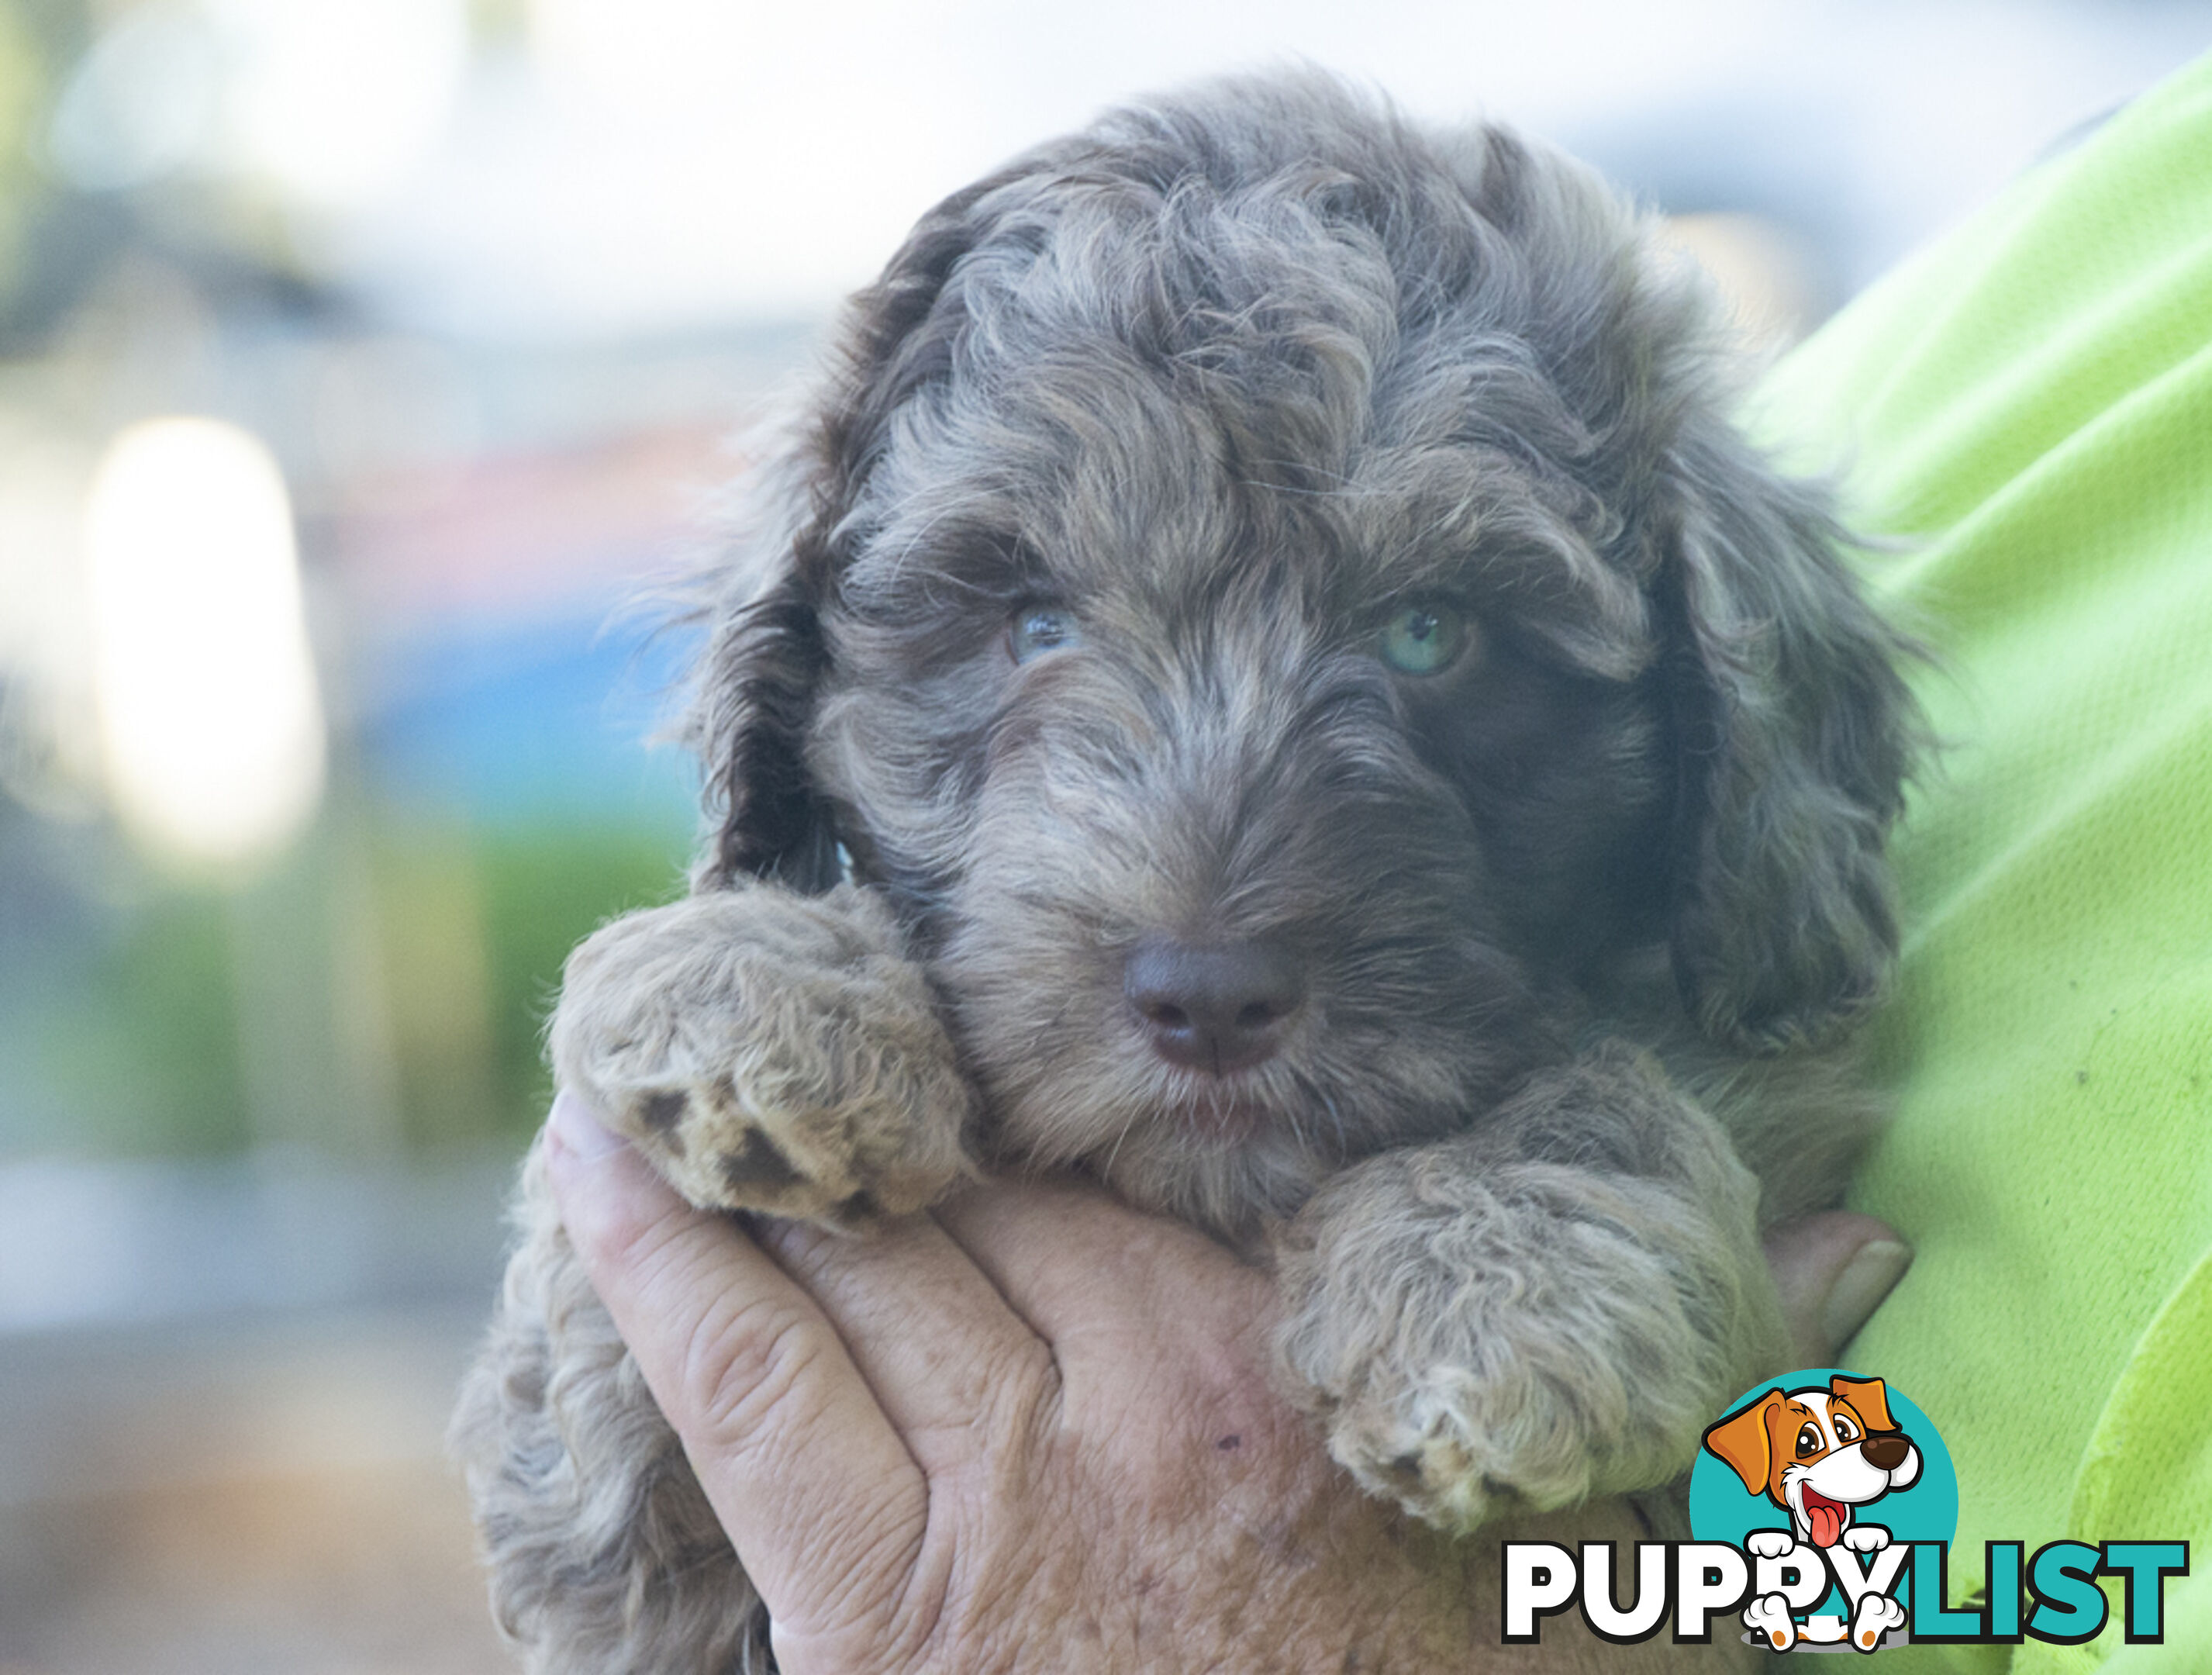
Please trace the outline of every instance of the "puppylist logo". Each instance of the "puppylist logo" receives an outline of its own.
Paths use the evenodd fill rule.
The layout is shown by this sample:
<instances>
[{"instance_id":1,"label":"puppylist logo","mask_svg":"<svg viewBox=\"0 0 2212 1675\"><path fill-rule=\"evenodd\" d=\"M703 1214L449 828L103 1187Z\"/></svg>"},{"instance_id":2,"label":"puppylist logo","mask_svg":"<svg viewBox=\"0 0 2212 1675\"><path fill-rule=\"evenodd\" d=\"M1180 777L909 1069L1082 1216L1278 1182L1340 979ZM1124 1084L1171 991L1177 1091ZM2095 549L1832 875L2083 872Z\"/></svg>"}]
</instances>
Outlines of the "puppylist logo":
<instances>
[{"instance_id":1,"label":"puppylist logo","mask_svg":"<svg viewBox=\"0 0 2212 1675\"><path fill-rule=\"evenodd\" d=\"M1632 1588L1623 1604L1611 1543L1583 1543L1578 1554L1551 1543L1504 1543L1504 1642L1538 1642L1544 1619L1575 1608L1598 1637L1619 1644L1639 1643L1670 1629L1676 1642L1710 1643L1716 1618L1735 1616L1723 1629L1782 1654L1802 1644L1872 1652L1902 1644L2085 1643L2103 1631L2113 1607L2098 1578L2119 1578L2125 1637L2130 1644L2163 1641L2166 1580L2188 1574L2188 1544L2179 1541L2050 1542L2027 1556L2021 1541L1985 1544L1985 1586L1972 1610L1946 1604L1949 1549L1959 1515L1957 1477L1939 1434L1924 1412L1881 1380L1831 1368L1803 1370L1749 1391L1705 1430L1689 1484L1691 1541L1637 1543Z\"/></svg>"}]
</instances>

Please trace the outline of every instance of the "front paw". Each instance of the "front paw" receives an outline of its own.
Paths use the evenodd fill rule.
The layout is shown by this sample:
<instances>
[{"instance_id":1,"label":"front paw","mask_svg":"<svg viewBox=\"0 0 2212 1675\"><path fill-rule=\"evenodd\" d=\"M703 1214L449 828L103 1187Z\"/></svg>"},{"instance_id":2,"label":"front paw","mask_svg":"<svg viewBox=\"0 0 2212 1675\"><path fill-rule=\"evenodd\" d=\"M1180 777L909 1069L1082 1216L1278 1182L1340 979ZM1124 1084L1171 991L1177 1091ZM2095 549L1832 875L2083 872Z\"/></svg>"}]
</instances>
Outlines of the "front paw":
<instances>
[{"instance_id":1,"label":"front paw","mask_svg":"<svg viewBox=\"0 0 2212 1675\"><path fill-rule=\"evenodd\" d=\"M1870 1653L1880 1646L1887 1630L1905 1626L1907 1615L1905 1607L1894 1598L1869 1592L1862 1597L1851 1617L1851 1642L1856 1650Z\"/></svg>"},{"instance_id":2,"label":"front paw","mask_svg":"<svg viewBox=\"0 0 2212 1675\"><path fill-rule=\"evenodd\" d=\"M1328 1184L1280 1236L1277 1250L1285 1313L1277 1344L1293 1398L1322 1420L1332 1454L1368 1489L1440 1527L1464 1532L1495 1518L1573 1505L1593 1495L1656 1488L1689 1466L1701 1431L1732 1388L1728 1326L1741 1259L1735 1239L1698 1231L1677 1199L1651 1182L1598 1178L1552 1165L1469 1160L1449 1144L1373 1158Z\"/></svg>"},{"instance_id":3,"label":"front paw","mask_svg":"<svg viewBox=\"0 0 2212 1675\"><path fill-rule=\"evenodd\" d=\"M1445 1530L1461 1533L1515 1513L1571 1504L1586 1494L1586 1480L1571 1467L1520 1456L1493 1431L1480 1389L1443 1368L1401 1380L1370 1378L1355 1391L1312 1389L1323 1420L1329 1453L1370 1494L1395 1502L1413 1517Z\"/></svg>"},{"instance_id":4,"label":"front paw","mask_svg":"<svg viewBox=\"0 0 2212 1675\"><path fill-rule=\"evenodd\" d=\"M1593 1492L1592 1475L1577 1419L1527 1380L1453 1364L1449 1357L1409 1365L1392 1364L1384 1345L1353 1352L1352 1360L1370 1357L1359 1373L1344 1378L1346 1339L1366 1335L1330 1329L1310 1315L1290 1327L1285 1350L1304 1403L1322 1422L1330 1454L1370 1493L1396 1502L1410 1514L1442 1529L1462 1533L1496 1520L1576 1504Z\"/></svg>"},{"instance_id":5,"label":"front paw","mask_svg":"<svg viewBox=\"0 0 2212 1675\"><path fill-rule=\"evenodd\" d=\"M967 1169L963 1139L976 1112L973 1089L960 1071L920 966L904 956L890 911L874 893L849 885L817 898L763 885L696 896L609 923L571 955L549 1043L557 1077L605 1112L693 1203L848 1225L927 1207Z\"/></svg>"},{"instance_id":6,"label":"front paw","mask_svg":"<svg viewBox=\"0 0 2212 1675\"><path fill-rule=\"evenodd\" d=\"M1785 1595L1778 1592L1754 1598L1740 1614L1743 1627L1768 1643L1776 1653L1791 1650L1798 1638L1798 1628Z\"/></svg>"}]
</instances>

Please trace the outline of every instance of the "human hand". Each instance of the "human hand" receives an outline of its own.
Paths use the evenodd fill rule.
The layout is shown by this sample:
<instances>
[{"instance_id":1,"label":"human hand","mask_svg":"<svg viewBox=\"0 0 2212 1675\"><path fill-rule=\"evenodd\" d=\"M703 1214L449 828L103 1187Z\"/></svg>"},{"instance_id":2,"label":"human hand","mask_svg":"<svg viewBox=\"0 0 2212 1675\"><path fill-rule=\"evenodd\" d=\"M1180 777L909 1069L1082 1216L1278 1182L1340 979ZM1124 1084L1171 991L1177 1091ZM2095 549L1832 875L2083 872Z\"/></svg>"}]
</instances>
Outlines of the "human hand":
<instances>
[{"instance_id":1,"label":"human hand","mask_svg":"<svg viewBox=\"0 0 2212 1675\"><path fill-rule=\"evenodd\" d=\"M569 1233L769 1610L783 1671L1203 1668L1228 1671L1363 1667L1464 1670L1477 1647L1487 1668L1574 1666L1576 1619L1554 1619L1541 1647L1496 1648L1498 1535L1455 1543L1359 1492L1267 1381L1271 1282L1201 1235L1075 1186L996 1184L857 1240L789 1222L752 1227L690 1209L567 1094L550 1123L545 1166ZM1893 1235L1865 1218L1825 1218L1769 1250L1800 1334L1832 1330L1828 1303L1854 1259ZM1615 1500L1534 1520L1510 1533L1530 1539L1631 1539L1651 1533L1632 1505ZM1806 1364L1820 1364L1829 1346L1800 1338ZM1611 1646L1592 1666L1636 1668ZM1656 1642L1641 1649L1655 1668L1677 1649Z\"/></svg>"}]
</instances>

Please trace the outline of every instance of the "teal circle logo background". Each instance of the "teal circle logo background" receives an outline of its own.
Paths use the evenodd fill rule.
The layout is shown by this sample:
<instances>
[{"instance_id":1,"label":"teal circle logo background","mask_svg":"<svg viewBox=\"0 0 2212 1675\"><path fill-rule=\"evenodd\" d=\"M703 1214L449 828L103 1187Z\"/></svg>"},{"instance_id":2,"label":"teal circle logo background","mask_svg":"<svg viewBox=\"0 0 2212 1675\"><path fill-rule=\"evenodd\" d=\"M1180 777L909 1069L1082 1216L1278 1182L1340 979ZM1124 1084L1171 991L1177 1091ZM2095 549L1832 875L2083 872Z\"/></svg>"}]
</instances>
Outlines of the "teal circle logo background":
<instances>
[{"instance_id":1,"label":"teal circle logo background","mask_svg":"<svg viewBox=\"0 0 2212 1675\"><path fill-rule=\"evenodd\" d=\"M1936 1426L1923 1410L1885 1380L1887 1399L1893 1421L1920 1453L1921 1473L1909 1488L1891 1492L1855 1511L1857 1521L1879 1524L1890 1530L1893 1543L1951 1541L1955 1536L1960 1506L1956 1471ZM1761 1493L1748 1493L1730 1465L1701 1445L1692 1471L1689 1496L1690 1526L1694 1538L1742 1547L1751 1531L1790 1528L1790 1514ZM1826 1391L1832 1375L1864 1380L1868 1375L1842 1367L1802 1369L1759 1382L1728 1404L1715 1422L1733 1415L1773 1388L1789 1392L1811 1386ZM1909 1599L1909 1582L1899 1582L1898 1597ZM1819 1610L1832 1607L1833 1594Z\"/></svg>"}]
</instances>

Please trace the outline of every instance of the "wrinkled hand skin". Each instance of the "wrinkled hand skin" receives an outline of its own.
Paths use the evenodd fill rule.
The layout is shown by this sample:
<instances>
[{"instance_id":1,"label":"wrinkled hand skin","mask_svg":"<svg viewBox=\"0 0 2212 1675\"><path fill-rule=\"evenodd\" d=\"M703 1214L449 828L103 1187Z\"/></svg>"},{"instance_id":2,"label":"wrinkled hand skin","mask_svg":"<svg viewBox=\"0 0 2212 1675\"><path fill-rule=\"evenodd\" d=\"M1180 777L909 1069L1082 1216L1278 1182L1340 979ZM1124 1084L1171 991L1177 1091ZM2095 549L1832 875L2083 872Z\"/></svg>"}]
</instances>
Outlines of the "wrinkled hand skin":
<instances>
[{"instance_id":1,"label":"wrinkled hand skin","mask_svg":"<svg viewBox=\"0 0 2212 1675\"><path fill-rule=\"evenodd\" d=\"M943 1589L922 1591L907 1616L872 1617L824 1635L775 1636L785 1675L821 1672L1114 1672L1187 1670L1254 1675L1347 1670L1619 1674L1739 1666L1741 1646L1675 1646L1662 1636L1638 1647L1601 1642L1572 1611L1545 1620L1538 1646L1500 1646L1502 1541L1652 1540L1645 1508L1621 1499L1498 1526L1456 1542L1352 1488L1291 1415L1282 1434L1255 1426L1231 1452L1198 1439L1133 1468L1122 1447L1065 1445L1051 1457L1005 1464L1018 1480L1064 1477L1053 1500L1136 1498L1150 1515L1146 1526L1102 1534L1068 1514L993 1528L981 1507L932 1500L922 1520L939 1529L902 1528L919 1574L943 1576ZM1008 1501L1032 1514L1042 1509L1014 1487ZM1735 1623L1720 1617L1718 1642Z\"/></svg>"},{"instance_id":2,"label":"wrinkled hand skin","mask_svg":"<svg viewBox=\"0 0 2212 1675\"><path fill-rule=\"evenodd\" d=\"M558 1080L602 1110L691 1203L851 1225L925 1208L969 1171L962 1138L976 1115L974 1093L959 1069L921 966L906 957L891 913L878 894L846 885L817 898L763 884L702 893L608 923L571 955L548 1045Z\"/></svg>"},{"instance_id":3,"label":"wrinkled hand skin","mask_svg":"<svg viewBox=\"0 0 2212 1675\"><path fill-rule=\"evenodd\" d=\"M927 1300L885 1307L891 1276L925 1269L949 1231L967 1245L1012 1189L994 1188L859 1242L789 1223L761 1227L758 1243L806 1292L823 1297L872 1387L933 1382L941 1424L901 1422L913 1469L879 1471L776 1515L777 1528L806 1526L796 1570L761 1569L757 1581L777 1606L773 1645L782 1672L1153 1671L1650 1671L1735 1667L1755 1654L1743 1645L1615 1647L1595 1640L1573 1612L1547 1620L1537 1647L1498 1647L1500 1539L1644 1539L1686 1534L1666 1502L1612 1499L1455 1541L1363 1493L1328 1461L1309 1425L1275 1392L1270 1375L1273 1282L1188 1233L1062 1188L1020 1188L1030 1203L1061 1203L1076 1240L1085 1215L1114 1215L1117 1250L1088 1243L1079 1295L1115 1300L1050 1342L1024 1329L963 1335L962 1354L935 1358L915 1347L941 1337ZM754 1308L671 1329L653 1275L712 1263L711 1240L683 1212L669 1220L576 1217L580 1256L636 1340L639 1361L714 1501L745 1546L765 1474L821 1454L808 1437L824 1407L817 1372L839 1350L814 1335L827 1326ZM904 1377L869 1362L873 1328L895 1326L892 1355Z\"/></svg>"},{"instance_id":4,"label":"wrinkled hand skin","mask_svg":"<svg viewBox=\"0 0 2212 1675\"><path fill-rule=\"evenodd\" d=\"M1270 1397L1250 1341L1207 1343L1182 1336L1173 1407L1100 1404L1097 1390L1072 1390L1048 1345L1036 1340L1012 1355L966 1369L986 1452L887 1509L855 1506L915 1581L860 1621L778 1627L775 1648L787 1672L830 1671L1457 1669L1483 1639L1491 1571L1486 1544L1464 1549L1357 1493L1331 1468L1301 1418ZM767 1242L787 1262L816 1235L780 1227Z\"/></svg>"}]
</instances>

